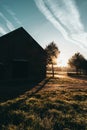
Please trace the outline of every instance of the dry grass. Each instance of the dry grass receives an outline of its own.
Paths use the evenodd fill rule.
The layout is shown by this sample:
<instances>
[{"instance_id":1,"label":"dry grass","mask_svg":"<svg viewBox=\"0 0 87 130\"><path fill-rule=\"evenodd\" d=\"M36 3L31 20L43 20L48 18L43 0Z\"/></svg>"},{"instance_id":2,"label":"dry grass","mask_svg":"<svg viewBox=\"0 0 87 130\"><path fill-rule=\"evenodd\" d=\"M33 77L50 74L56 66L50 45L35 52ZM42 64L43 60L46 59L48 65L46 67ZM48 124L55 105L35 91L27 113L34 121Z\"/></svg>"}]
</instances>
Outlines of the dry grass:
<instances>
[{"instance_id":1,"label":"dry grass","mask_svg":"<svg viewBox=\"0 0 87 130\"><path fill-rule=\"evenodd\" d=\"M1 102L0 105L0 130L87 130L87 81L83 80L69 78L65 77L67 78L53 78L47 79L43 81L36 86L30 91L28 91L19 97L12 100L9 100L5 102ZM43 85L44 83L44 87Z\"/></svg>"}]
</instances>

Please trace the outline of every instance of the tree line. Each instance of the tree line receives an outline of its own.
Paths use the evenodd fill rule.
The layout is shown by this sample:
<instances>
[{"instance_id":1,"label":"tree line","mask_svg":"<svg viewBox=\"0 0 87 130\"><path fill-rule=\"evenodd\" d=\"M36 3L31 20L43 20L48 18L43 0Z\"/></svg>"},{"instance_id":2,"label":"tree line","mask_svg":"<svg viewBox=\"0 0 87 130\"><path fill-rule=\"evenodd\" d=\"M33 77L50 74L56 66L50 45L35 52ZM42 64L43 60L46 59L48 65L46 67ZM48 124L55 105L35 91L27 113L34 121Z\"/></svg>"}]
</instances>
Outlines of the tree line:
<instances>
[{"instance_id":1,"label":"tree line","mask_svg":"<svg viewBox=\"0 0 87 130\"><path fill-rule=\"evenodd\" d=\"M68 64L71 66L69 67L74 67L76 71L77 74L86 74L87 76L87 59L85 59L85 57L81 54L78 52L76 53L69 59Z\"/></svg>"},{"instance_id":2,"label":"tree line","mask_svg":"<svg viewBox=\"0 0 87 130\"><path fill-rule=\"evenodd\" d=\"M76 74L86 74L87 76L87 60L83 55L78 52L76 53L68 60L68 64L71 68L75 68ZM47 59L46 57L47 65L50 64L52 69L52 74L54 78L54 64L56 64L55 60L56 61L55 59L57 59L59 54L60 54L59 48L57 47L56 43L52 42L46 46L45 50L47 54Z\"/></svg>"}]
</instances>

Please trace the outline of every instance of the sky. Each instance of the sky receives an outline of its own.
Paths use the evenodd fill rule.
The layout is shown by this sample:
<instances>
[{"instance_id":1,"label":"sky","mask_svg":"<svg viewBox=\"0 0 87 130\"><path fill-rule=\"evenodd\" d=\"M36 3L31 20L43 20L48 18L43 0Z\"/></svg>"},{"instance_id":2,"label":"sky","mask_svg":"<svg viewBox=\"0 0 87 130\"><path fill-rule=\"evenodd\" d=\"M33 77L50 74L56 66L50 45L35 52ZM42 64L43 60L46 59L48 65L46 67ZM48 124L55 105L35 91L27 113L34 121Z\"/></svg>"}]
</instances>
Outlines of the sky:
<instances>
[{"instance_id":1,"label":"sky","mask_svg":"<svg viewBox=\"0 0 87 130\"><path fill-rule=\"evenodd\" d=\"M40 45L44 48L50 43L53 41L55 42L58 47L60 51L60 56L59 54L58 62L59 66L65 66L68 61L68 60L74 53L79 52L87 59L87 12L87 0L25 0L0 0L0 36L1 36L10 32L20 27L24 27L24 28Z\"/></svg>"}]
</instances>

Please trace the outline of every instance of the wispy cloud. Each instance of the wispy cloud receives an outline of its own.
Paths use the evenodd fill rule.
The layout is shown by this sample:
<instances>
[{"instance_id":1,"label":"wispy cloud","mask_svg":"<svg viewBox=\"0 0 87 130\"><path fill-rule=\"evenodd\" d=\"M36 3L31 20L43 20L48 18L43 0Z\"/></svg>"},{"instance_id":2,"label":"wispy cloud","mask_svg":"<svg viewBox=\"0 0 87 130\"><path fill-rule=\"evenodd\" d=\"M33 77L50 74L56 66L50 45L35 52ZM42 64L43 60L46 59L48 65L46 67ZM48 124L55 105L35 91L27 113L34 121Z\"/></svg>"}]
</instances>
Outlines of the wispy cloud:
<instances>
[{"instance_id":1,"label":"wispy cloud","mask_svg":"<svg viewBox=\"0 0 87 130\"><path fill-rule=\"evenodd\" d=\"M8 6L4 5L5 10L9 13L16 23L16 24L21 25L22 24L16 16L16 15Z\"/></svg>"},{"instance_id":2,"label":"wispy cloud","mask_svg":"<svg viewBox=\"0 0 87 130\"><path fill-rule=\"evenodd\" d=\"M0 28L0 34L3 35L7 33L5 29L1 27Z\"/></svg>"},{"instance_id":3,"label":"wispy cloud","mask_svg":"<svg viewBox=\"0 0 87 130\"><path fill-rule=\"evenodd\" d=\"M7 32L12 31L18 26L22 26L21 22L19 21L19 19L16 17L16 14L7 5L3 5L3 7L6 12L6 13L3 12L0 12L0 19L1 19L1 21L3 21L3 25L0 23L0 35L6 34ZM3 26L4 25L4 26Z\"/></svg>"},{"instance_id":4,"label":"wispy cloud","mask_svg":"<svg viewBox=\"0 0 87 130\"><path fill-rule=\"evenodd\" d=\"M45 4L46 3L42 0L35 0L35 2L38 8L46 17L52 24L53 22L53 24L56 28L60 30L60 33L61 31L64 36L65 37L67 37L68 33L66 31L55 18L51 12L47 7Z\"/></svg>"},{"instance_id":5,"label":"wispy cloud","mask_svg":"<svg viewBox=\"0 0 87 130\"><path fill-rule=\"evenodd\" d=\"M5 21L6 25L10 32L11 31L15 29L14 25L10 22L4 14L0 12L0 17Z\"/></svg>"},{"instance_id":6,"label":"wispy cloud","mask_svg":"<svg viewBox=\"0 0 87 130\"><path fill-rule=\"evenodd\" d=\"M87 50L87 34L84 30L84 26L81 21L79 12L74 0L55 0L55 3L54 0L35 0L36 5L38 8L52 24L58 29L66 40L68 40L73 43L78 45L79 47L85 49L83 50Z\"/></svg>"}]
</instances>

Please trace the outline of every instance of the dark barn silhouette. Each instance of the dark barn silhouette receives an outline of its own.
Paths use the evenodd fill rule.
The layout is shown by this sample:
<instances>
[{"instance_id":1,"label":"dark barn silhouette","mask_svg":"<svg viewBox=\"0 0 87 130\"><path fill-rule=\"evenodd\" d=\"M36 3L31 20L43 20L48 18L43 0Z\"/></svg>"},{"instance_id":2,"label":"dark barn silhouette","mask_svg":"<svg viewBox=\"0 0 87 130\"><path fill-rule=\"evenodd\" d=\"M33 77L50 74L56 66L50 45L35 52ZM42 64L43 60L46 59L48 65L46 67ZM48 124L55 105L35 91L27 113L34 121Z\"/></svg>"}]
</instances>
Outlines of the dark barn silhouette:
<instances>
[{"instance_id":1,"label":"dark barn silhouette","mask_svg":"<svg viewBox=\"0 0 87 130\"><path fill-rule=\"evenodd\" d=\"M32 81L36 80L40 80L39 81L45 78L46 76L46 53L45 51L32 37L21 27L1 37L0 38L0 80L5 80L22 79L27 79Z\"/></svg>"}]
</instances>

